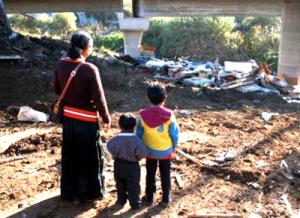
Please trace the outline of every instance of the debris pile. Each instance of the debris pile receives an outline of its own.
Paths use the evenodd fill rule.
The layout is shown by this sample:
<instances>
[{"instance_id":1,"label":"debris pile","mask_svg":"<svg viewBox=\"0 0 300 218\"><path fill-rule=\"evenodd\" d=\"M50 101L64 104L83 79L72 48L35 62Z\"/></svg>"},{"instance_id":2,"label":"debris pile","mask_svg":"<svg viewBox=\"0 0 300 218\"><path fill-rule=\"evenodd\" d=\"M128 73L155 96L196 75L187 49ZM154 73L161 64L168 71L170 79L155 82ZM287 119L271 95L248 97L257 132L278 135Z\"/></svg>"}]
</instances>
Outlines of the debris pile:
<instances>
[{"instance_id":1,"label":"debris pile","mask_svg":"<svg viewBox=\"0 0 300 218\"><path fill-rule=\"evenodd\" d=\"M195 61L184 60L176 61L163 60L150 58L146 59L142 57L137 59L135 59L129 56L125 56L116 58L130 64L135 67L137 66L145 72L149 72L153 73L155 79L160 79L175 82L173 83L188 85L202 88L204 87L213 90L235 89L244 93L247 92L257 92L275 94L281 95L287 102L300 103L300 91L295 87L290 86L284 78L276 75L268 68L267 64L263 63L257 64L257 62L253 60L246 62L241 62L225 61L223 66L219 63L218 58L213 62Z\"/></svg>"}]
</instances>

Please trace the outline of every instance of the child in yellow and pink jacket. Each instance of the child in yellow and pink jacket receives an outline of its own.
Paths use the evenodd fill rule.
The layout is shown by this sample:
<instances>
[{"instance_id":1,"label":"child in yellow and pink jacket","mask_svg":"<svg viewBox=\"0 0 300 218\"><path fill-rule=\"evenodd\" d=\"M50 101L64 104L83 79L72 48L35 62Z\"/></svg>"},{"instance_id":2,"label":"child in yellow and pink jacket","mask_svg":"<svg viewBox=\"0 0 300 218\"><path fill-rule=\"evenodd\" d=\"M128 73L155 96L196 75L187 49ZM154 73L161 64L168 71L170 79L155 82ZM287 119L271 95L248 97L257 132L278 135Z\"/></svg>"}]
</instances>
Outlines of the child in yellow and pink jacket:
<instances>
[{"instance_id":1,"label":"child in yellow and pink jacket","mask_svg":"<svg viewBox=\"0 0 300 218\"><path fill-rule=\"evenodd\" d=\"M148 148L149 155L146 161L146 168L147 172L146 177L146 188L145 193L146 195L144 199L149 206L153 203L153 196L156 189L155 180L155 176L157 168L157 164L159 164L159 168L162 187L162 197L161 206L167 206L171 200L170 194L171 186L171 180L170 176L171 172L171 158L174 150L178 144L179 128L174 115L170 110L163 106L167 96L165 88L159 85L154 85L149 87L148 88L147 93L149 101L152 105L148 108L140 110L140 117L136 132L137 136L142 139Z\"/></svg>"}]
</instances>

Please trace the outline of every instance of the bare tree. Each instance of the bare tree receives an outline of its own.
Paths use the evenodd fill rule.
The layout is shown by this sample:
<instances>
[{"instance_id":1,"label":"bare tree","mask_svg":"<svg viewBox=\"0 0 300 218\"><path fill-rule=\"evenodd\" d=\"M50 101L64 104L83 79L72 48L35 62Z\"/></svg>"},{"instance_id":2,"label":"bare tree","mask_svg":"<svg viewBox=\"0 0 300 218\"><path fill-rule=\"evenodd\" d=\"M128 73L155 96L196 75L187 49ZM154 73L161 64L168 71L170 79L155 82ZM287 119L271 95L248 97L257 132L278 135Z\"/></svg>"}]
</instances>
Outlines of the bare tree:
<instances>
[{"instance_id":1,"label":"bare tree","mask_svg":"<svg viewBox=\"0 0 300 218\"><path fill-rule=\"evenodd\" d=\"M4 9L4 5L3 0L0 0L0 34L10 35L13 32L8 18L6 13Z\"/></svg>"}]
</instances>

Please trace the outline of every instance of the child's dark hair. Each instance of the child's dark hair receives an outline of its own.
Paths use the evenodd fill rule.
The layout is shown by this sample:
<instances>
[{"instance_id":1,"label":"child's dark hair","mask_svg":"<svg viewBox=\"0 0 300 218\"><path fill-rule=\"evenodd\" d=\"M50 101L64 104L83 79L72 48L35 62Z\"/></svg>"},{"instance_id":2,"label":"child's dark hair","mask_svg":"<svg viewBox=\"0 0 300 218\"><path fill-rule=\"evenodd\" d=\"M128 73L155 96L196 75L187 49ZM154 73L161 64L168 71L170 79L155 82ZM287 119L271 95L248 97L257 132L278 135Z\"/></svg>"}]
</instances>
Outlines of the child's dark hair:
<instances>
[{"instance_id":1,"label":"child's dark hair","mask_svg":"<svg viewBox=\"0 0 300 218\"><path fill-rule=\"evenodd\" d=\"M88 48L90 41L92 41L92 40L91 36L87 33L83 31L81 31L73 34L71 38L71 46L68 51L68 57L72 58L70 59L75 59L80 58L84 49Z\"/></svg>"},{"instance_id":2,"label":"child's dark hair","mask_svg":"<svg viewBox=\"0 0 300 218\"><path fill-rule=\"evenodd\" d=\"M129 131L133 132L136 125L136 120L133 114L129 113L125 113L127 114L122 114L119 119L119 125L122 130Z\"/></svg>"},{"instance_id":3,"label":"child's dark hair","mask_svg":"<svg viewBox=\"0 0 300 218\"><path fill-rule=\"evenodd\" d=\"M162 86L157 84L155 85L151 85L148 87L147 94L149 100L152 104L157 105L158 105L165 101L167 94L165 88Z\"/></svg>"}]
</instances>

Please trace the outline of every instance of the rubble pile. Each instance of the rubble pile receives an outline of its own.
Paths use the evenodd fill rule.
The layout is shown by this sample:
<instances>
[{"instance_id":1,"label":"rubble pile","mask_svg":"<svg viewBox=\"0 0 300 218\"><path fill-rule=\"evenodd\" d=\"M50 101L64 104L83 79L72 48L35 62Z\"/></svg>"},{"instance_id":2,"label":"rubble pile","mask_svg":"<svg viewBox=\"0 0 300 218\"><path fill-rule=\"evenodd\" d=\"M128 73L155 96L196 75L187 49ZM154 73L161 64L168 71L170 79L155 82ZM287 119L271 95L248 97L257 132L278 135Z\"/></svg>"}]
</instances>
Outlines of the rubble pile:
<instances>
[{"instance_id":1,"label":"rubble pile","mask_svg":"<svg viewBox=\"0 0 300 218\"><path fill-rule=\"evenodd\" d=\"M146 59L142 57L137 59L127 56L117 58L131 64L135 67L137 66L141 68L146 72L152 72L155 79L160 79L174 82L174 83L215 90L235 89L244 93L249 92L256 92L281 95L288 103L300 103L300 93L299 88L291 86L283 77L277 75L271 71L265 63L256 64L258 63L252 59L247 62L241 62L225 61L223 66L219 63L218 58L213 62L195 61L184 60L174 61L155 59Z\"/></svg>"}]
</instances>

